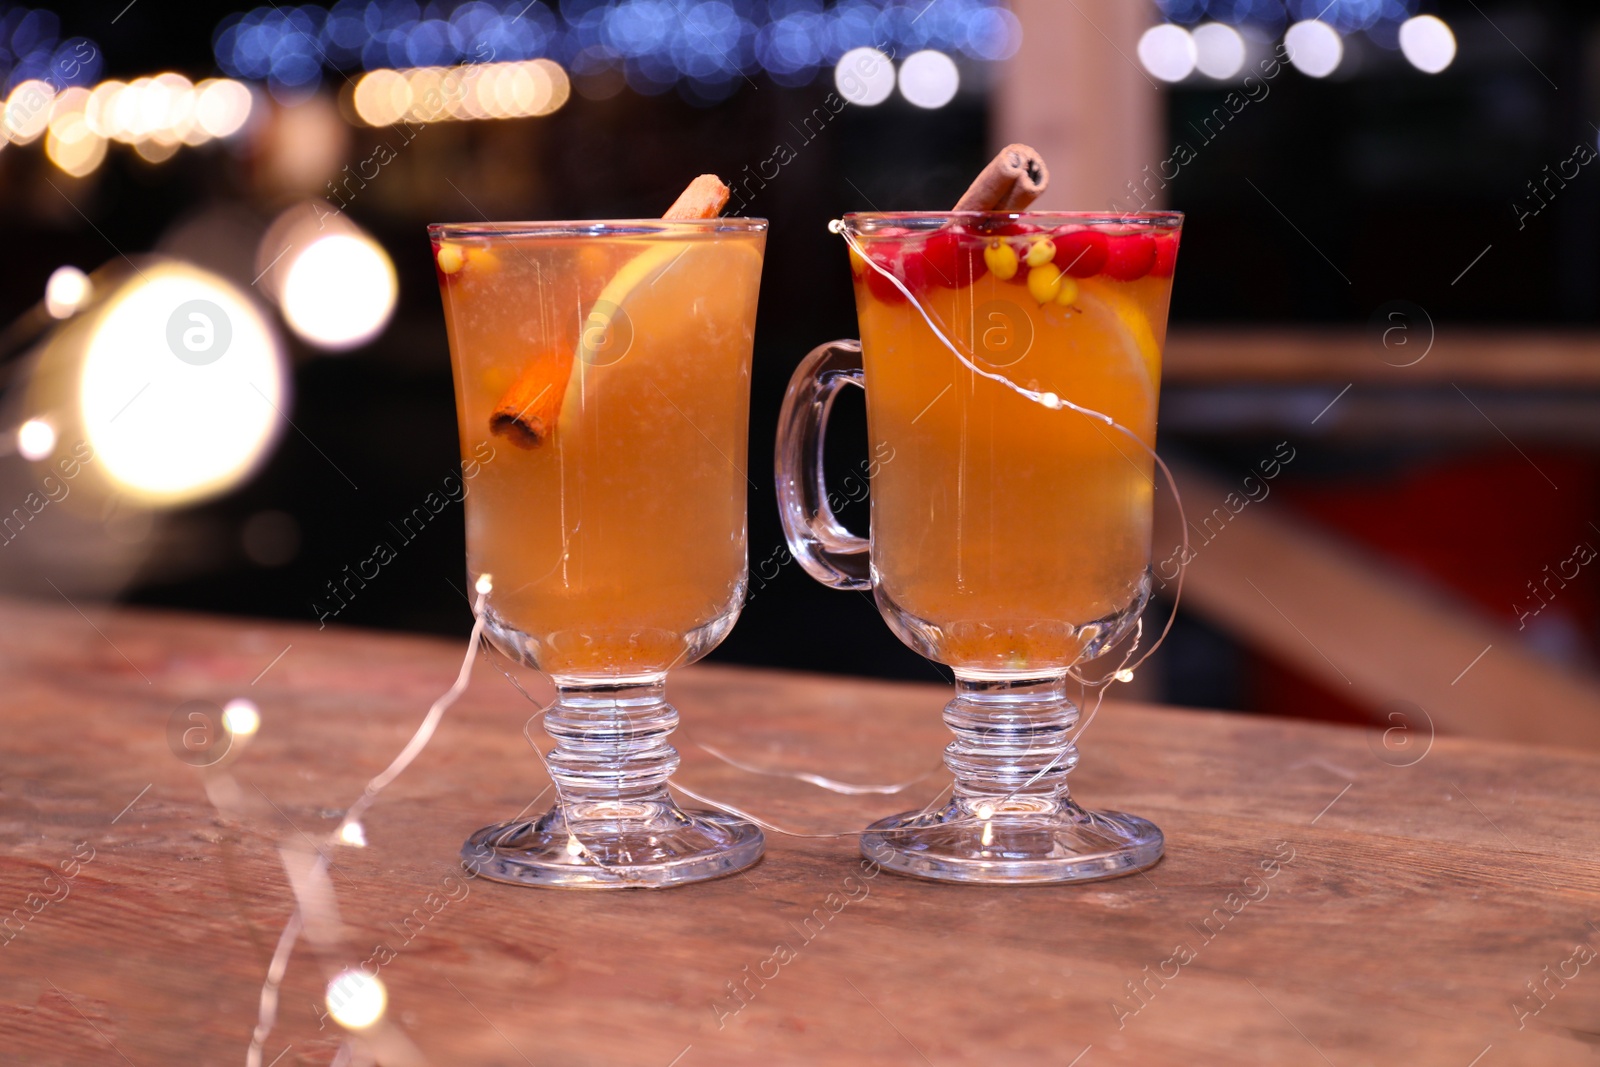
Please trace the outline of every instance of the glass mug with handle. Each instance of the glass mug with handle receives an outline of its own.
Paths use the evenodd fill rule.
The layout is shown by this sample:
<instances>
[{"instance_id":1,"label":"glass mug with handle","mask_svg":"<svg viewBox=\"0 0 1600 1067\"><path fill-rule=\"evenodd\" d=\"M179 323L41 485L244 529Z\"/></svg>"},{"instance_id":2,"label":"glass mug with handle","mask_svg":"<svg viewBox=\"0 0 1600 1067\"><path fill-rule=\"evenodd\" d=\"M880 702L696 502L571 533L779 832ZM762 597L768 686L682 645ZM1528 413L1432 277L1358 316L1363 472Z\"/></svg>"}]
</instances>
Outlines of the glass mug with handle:
<instances>
[{"instance_id":1,"label":"glass mug with handle","mask_svg":"<svg viewBox=\"0 0 1600 1067\"><path fill-rule=\"evenodd\" d=\"M848 242L862 340L832 342L810 352L791 378L780 423L776 470L781 516L791 552L816 579L837 588L869 590L892 631L915 652L953 668L957 691L943 717L956 736L944 759L956 779L947 805L880 820L862 837L862 853L894 871L937 880L997 883L1070 882L1112 877L1152 866L1163 855L1162 831L1137 815L1084 810L1070 797L1066 778L1079 759L1072 738L1080 713L1066 690L1076 668L1130 634L1149 597L1154 448L1161 356L1182 216L1176 213L1105 215L1078 213L876 212L850 214L834 226ZM864 387L873 454L893 457L875 464L870 477L870 540L853 536L832 514L820 460L832 400L847 385Z\"/></svg>"}]
</instances>

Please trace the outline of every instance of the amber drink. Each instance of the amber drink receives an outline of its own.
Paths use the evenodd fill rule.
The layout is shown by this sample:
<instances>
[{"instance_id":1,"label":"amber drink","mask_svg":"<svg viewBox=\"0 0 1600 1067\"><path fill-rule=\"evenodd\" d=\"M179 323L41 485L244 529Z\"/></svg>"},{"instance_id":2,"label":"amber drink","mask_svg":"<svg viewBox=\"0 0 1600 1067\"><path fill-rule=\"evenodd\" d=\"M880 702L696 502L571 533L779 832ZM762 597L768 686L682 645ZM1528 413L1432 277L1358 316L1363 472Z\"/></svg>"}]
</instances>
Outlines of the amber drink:
<instances>
[{"instance_id":1,"label":"amber drink","mask_svg":"<svg viewBox=\"0 0 1600 1067\"><path fill-rule=\"evenodd\" d=\"M835 587L870 591L890 628L912 649L953 669L957 693L943 714L955 737L944 758L955 779L947 805L879 820L862 836L862 853L893 871L938 880L1004 884L1083 881L1127 874L1159 862L1165 844L1160 829L1138 815L1083 809L1069 795L1080 710L1068 691L1095 681L1082 668L1109 649L1128 650L1148 598L1155 444L1162 349L1182 216L962 211L849 214L834 227L847 243L861 339L822 345L805 358L791 380L780 429L776 474L781 513L792 554L815 578ZM818 465L828 412L844 385L864 387L872 452L870 539L853 536L833 515ZM1003 162L1022 175L1033 150L1011 145L979 178L981 190ZM1118 661L1101 676L1124 675Z\"/></svg>"},{"instance_id":2,"label":"amber drink","mask_svg":"<svg viewBox=\"0 0 1600 1067\"><path fill-rule=\"evenodd\" d=\"M895 457L877 467L871 488L876 593L918 650L942 663L969 669L1034 671L1072 666L1128 612L1142 608L1147 590L1157 396L1177 231L1071 222L1044 230L998 223L987 234L981 226L872 242L870 254L915 283L912 293L957 349L947 348L902 291L852 256L873 445ZM1013 387L1056 396L1110 417L1127 430L1041 404Z\"/></svg>"},{"instance_id":3,"label":"amber drink","mask_svg":"<svg viewBox=\"0 0 1600 1067\"><path fill-rule=\"evenodd\" d=\"M759 857L760 831L730 816L679 810L664 790L677 755L664 739L678 718L662 694L666 671L704 656L731 630L746 590L746 449L752 340L766 228L763 220L709 218L585 223L455 225L430 227L451 352L464 471L469 581L486 588L486 629L501 651L551 676L559 690L545 727L559 742L548 760L562 800L542 818L488 828L473 838L463 856L478 872L504 880L557 885L668 885L728 872Z\"/></svg>"}]
</instances>

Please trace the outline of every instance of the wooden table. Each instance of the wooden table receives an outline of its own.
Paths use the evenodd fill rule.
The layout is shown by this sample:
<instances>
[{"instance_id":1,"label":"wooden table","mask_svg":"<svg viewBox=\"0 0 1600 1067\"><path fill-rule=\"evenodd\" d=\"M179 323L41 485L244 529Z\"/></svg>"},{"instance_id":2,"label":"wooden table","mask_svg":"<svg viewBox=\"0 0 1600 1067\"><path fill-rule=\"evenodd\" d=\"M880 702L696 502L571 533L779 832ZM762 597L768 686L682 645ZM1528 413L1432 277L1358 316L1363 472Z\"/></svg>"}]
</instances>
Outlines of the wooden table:
<instances>
[{"instance_id":1,"label":"wooden table","mask_svg":"<svg viewBox=\"0 0 1600 1067\"><path fill-rule=\"evenodd\" d=\"M365 818L367 848L340 847L331 879L344 925L340 949L295 952L264 1063L331 1064L344 1034L320 1009L327 974L387 950L391 1064L401 1043L448 1067L761 1064L1231 1064L1489 1067L1600 1063L1600 894L1596 894L1600 757L1557 749L1396 735L1278 720L1108 704L1088 733L1074 787L1083 800L1152 816L1168 833L1168 857L1149 874L1072 888L990 889L863 876L853 841L770 836L766 860L745 875L665 892L545 892L461 879L454 856L469 830L520 810L546 786L519 732L533 708L484 661L429 748ZM369 777L387 763L456 672L464 648L444 641L92 607L0 602L0 685L5 707L0 902L12 917L0 947L0 1061L9 1064L243 1064L267 964L293 902L280 852L323 839ZM846 830L925 800L944 783L937 774L902 797L843 797L788 779L752 776L715 761L688 736L760 765L870 782L910 778L939 761L943 688L734 669L689 668L668 687L684 715L682 782L798 830ZM261 731L204 775L173 756L168 723L183 702L245 696L260 706ZM249 809L249 818L222 819L206 794L211 791Z\"/></svg>"}]
</instances>

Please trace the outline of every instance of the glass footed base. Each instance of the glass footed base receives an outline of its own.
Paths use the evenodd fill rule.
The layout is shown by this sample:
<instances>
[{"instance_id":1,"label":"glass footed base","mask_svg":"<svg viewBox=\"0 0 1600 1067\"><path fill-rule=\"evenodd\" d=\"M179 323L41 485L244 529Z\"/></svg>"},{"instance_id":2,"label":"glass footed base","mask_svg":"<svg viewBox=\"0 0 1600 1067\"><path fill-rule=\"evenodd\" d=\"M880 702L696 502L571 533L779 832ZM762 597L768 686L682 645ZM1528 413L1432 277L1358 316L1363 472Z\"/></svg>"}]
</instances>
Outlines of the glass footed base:
<instances>
[{"instance_id":1,"label":"glass footed base","mask_svg":"<svg viewBox=\"0 0 1600 1067\"><path fill-rule=\"evenodd\" d=\"M885 869L910 876L941 881L994 884L1054 884L1092 881L1122 876L1154 866L1163 856L1164 838L1160 829L1146 819L1119 812L1089 812L1067 799L1013 797L984 819L970 800L953 802L937 812L908 812L873 823L861 839L861 853Z\"/></svg>"},{"instance_id":2,"label":"glass footed base","mask_svg":"<svg viewBox=\"0 0 1600 1067\"><path fill-rule=\"evenodd\" d=\"M483 828L468 839L460 854L465 867L484 878L514 884L564 888L665 888L726 876L753 865L762 857L764 842L761 830L747 821L722 812L685 810L672 803L650 802L592 802L555 808L536 819L520 819Z\"/></svg>"}]
</instances>

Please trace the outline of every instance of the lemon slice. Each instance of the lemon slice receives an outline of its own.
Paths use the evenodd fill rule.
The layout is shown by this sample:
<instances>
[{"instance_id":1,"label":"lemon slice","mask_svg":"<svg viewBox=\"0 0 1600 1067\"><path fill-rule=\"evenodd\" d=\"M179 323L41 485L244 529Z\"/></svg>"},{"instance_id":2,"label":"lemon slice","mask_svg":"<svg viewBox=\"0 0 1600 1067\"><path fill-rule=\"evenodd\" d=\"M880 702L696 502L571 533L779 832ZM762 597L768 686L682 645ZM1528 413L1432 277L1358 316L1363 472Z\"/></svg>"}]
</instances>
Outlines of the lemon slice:
<instances>
[{"instance_id":1,"label":"lemon slice","mask_svg":"<svg viewBox=\"0 0 1600 1067\"><path fill-rule=\"evenodd\" d=\"M604 390L609 379L639 357L629 352L640 346L691 355L705 323L749 314L743 307L748 295L744 280L749 270L759 271L761 256L757 246L745 241L696 239L685 241L651 241L609 280L584 320L558 423L564 428L574 425L586 401Z\"/></svg>"},{"instance_id":2,"label":"lemon slice","mask_svg":"<svg viewBox=\"0 0 1600 1067\"><path fill-rule=\"evenodd\" d=\"M1152 390L1159 384L1162 353L1148 318L1135 300L1117 289L1116 283L1107 283L1095 278L1079 279L1079 300L1088 309L1106 312L1108 318L1114 318L1120 326L1124 342L1130 354L1137 357L1147 372Z\"/></svg>"}]
</instances>

